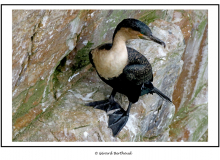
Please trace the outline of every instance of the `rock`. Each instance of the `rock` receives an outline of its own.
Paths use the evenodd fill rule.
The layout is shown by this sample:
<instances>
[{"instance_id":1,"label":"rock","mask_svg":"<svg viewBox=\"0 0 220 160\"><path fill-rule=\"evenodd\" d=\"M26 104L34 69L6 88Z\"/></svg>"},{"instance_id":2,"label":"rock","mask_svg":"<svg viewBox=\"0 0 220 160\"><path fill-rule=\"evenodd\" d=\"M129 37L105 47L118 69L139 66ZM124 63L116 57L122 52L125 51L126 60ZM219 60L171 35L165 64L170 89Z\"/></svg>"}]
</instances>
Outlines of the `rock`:
<instances>
[{"instance_id":1,"label":"rock","mask_svg":"<svg viewBox=\"0 0 220 160\"><path fill-rule=\"evenodd\" d=\"M177 116L182 114L181 108L185 107L183 101L179 106L174 97L180 93L175 93L178 88L179 77L183 73L185 61L182 56L186 55L185 49L191 51L195 36L205 40L196 41L198 46L201 41L205 49L207 46L207 39L203 35L207 20L207 16L205 11L187 11L181 12L169 10L159 11L105 10L59 10L23 11L19 11L13 11L13 78L13 118L13 141L118 141L178 141L184 136L185 131L181 129L180 132L176 132L176 125L180 128L180 123L176 124ZM87 102L105 99L110 95L112 89L99 79L95 71L89 63L88 57L88 53L90 49L102 43L110 42L116 25L123 19L129 17L140 19L150 26L154 35L163 40L167 46L165 49L161 46L152 42L140 40L133 40L128 42L127 45L134 48L147 57L152 65L154 74L154 85L169 97L173 96L173 100L175 105L166 102L156 95L145 95L140 98L138 102L132 105L131 112L128 122L117 137L112 137L111 131L107 126L108 117L104 111L94 109L83 105ZM202 135L207 129L206 121L207 115L207 101L202 101L207 95L206 85L207 79L207 57L207 49L202 52L202 61L199 66L197 80L192 91L192 98L195 110L186 115L189 118L187 122L180 118L181 122L191 131L187 139L183 139L190 141L199 140ZM118 93L116 98L125 110L128 105L128 101L126 97ZM193 24L190 27L184 17L188 12L192 13ZM198 27L201 31L195 32L195 35L190 37L186 29ZM196 18L198 14L202 17L201 22ZM188 81L183 84L190 84ZM185 101L183 97L181 100Z\"/></svg>"},{"instance_id":2,"label":"rock","mask_svg":"<svg viewBox=\"0 0 220 160\"><path fill-rule=\"evenodd\" d=\"M183 69L178 81L173 95L174 103L176 108L176 112L173 121L171 125L170 136L170 141L198 141L203 134L207 131L208 127L208 48L208 40L207 11L189 11L181 14L188 17L179 22L184 24L182 28L182 31L186 38L185 39L187 46L182 58L184 62ZM185 20L192 19L191 24ZM187 32L187 28L190 29Z\"/></svg>"}]
</instances>

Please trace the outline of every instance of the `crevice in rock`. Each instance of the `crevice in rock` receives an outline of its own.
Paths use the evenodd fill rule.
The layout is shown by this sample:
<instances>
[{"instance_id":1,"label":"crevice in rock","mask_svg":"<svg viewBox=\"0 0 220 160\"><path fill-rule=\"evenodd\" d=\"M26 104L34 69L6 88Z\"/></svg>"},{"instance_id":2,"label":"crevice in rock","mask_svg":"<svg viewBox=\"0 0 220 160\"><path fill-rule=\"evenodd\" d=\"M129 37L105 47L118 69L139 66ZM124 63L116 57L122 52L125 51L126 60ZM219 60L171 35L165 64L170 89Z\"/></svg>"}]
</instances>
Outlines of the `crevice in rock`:
<instances>
[{"instance_id":1,"label":"crevice in rock","mask_svg":"<svg viewBox=\"0 0 220 160\"><path fill-rule=\"evenodd\" d=\"M157 124L160 119L160 112L162 108L162 103L157 109L157 113L156 117L154 121L155 124Z\"/></svg>"},{"instance_id":2,"label":"crevice in rock","mask_svg":"<svg viewBox=\"0 0 220 160\"><path fill-rule=\"evenodd\" d=\"M22 78L24 77L22 76L27 69L27 66L26 66L28 62L28 56L29 58L28 54L29 53L27 53L22 64L21 65L21 70L18 76L18 78L15 84L15 86L19 86L20 83Z\"/></svg>"},{"instance_id":3,"label":"crevice in rock","mask_svg":"<svg viewBox=\"0 0 220 160\"><path fill-rule=\"evenodd\" d=\"M73 129L85 128L83 127L91 126L89 125L85 125L83 126L76 127Z\"/></svg>"},{"instance_id":4,"label":"crevice in rock","mask_svg":"<svg viewBox=\"0 0 220 160\"><path fill-rule=\"evenodd\" d=\"M33 46L34 38L37 32L37 29L40 23L39 23L35 25L33 29L33 33L31 37L30 38L30 42L31 42L25 57L22 64L21 65L22 68L18 76L19 77L16 82L15 85L16 86L17 86L21 83L18 82L20 81L22 77L21 75L26 71L24 67L26 66L26 68L28 68L30 60L30 57L33 53Z\"/></svg>"},{"instance_id":5,"label":"crevice in rock","mask_svg":"<svg viewBox=\"0 0 220 160\"><path fill-rule=\"evenodd\" d=\"M44 123L44 122L38 119L39 122Z\"/></svg>"},{"instance_id":6,"label":"crevice in rock","mask_svg":"<svg viewBox=\"0 0 220 160\"><path fill-rule=\"evenodd\" d=\"M95 133L97 134L98 140L100 142L102 142L101 136L100 136L99 132L96 131Z\"/></svg>"},{"instance_id":7,"label":"crevice in rock","mask_svg":"<svg viewBox=\"0 0 220 160\"><path fill-rule=\"evenodd\" d=\"M50 130L50 132L59 143L61 141L55 136L54 132Z\"/></svg>"},{"instance_id":8,"label":"crevice in rock","mask_svg":"<svg viewBox=\"0 0 220 160\"><path fill-rule=\"evenodd\" d=\"M80 39L80 35L86 27L82 27L79 33L76 35L75 40L76 41L73 50L68 53L64 58L60 60L59 64L54 71L54 72L52 76L52 89L53 97L57 100L61 97L63 93L69 89L68 84L70 82L68 78L68 82L67 80L61 80L61 78L64 74L67 78L69 75L69 78L75 74L77 72L81 72L83 68L87 66L90 62L89 61L89 54L88 54L93 44L94 43L88 42L87 45L80 49L77 48L77 43L78 43ZM67 66L67 62L71 64L68 64Z\"/></svg>"},{"instance_id":9,"label":"crevice in rock","mask_svg":"<svg viewBox=\"0 0 220 160\"><path fill-rule=\"evenodd\" d=\"M21 65L21 69L22 68L20 73L19 74L18 78L15 84L15 86L18 86L20 83L21 78L22 80L22 76L27 69L29 65L30 61L30 56L32 55L33 51L33 44L34 38L37 32L37 29L40 23L38 24L36 24L33 29L33 34L30 39L30 43L31 42L29 47L28 52L27 52L23 62Z\"/></svg>"},{"instance_id":10,"label":"crevice in rock","mask_svg":"<svg viewBox=\"0 0 220 160\"><path fill-rule=\"evenodd\" d=\"M40 27L40 25L42 21L44 16L42 16L42 18L39 23L36 24L33 29L33 33L31 37L31 44L29 53L29 57L33 55L34 53L33 49L34 43L34 39Z\"/></svg>"},{"instance_id":11,"label":"crevice in rock","mask_svg":"<svg viewBox=\"0 0 220 160\"><path fill-rule=\"evenodd\" d=\"M162 103L158 108L157 110L159 114L160 109L161 111L162 105Z\"/></svg>"},{"instance_id":12,"label":"crevice in rock","mask_svg":"<svg viewBox=\"0 0 220 160\"><path fill-rule=\"evenodd\" d=\"M30 42L31 42L27 53L26 54L26 55L22 64L22 68L21 72L20 72L18 77L19 77L17 81L16 82L15 86L17 86L21 83L18 82L21 80L22 76L23 73L27 71L28 73L28 70L27 70L29 66L30 62L30 57L33 53L34 37L36 36L38 28L39 28L39 24L42 22L40 21L39 23L35 25L33 29L33 33L31 37L30 38ZM28 94L27 94L24 100L25 100ZM27 88L28 90L30 89L28 88ZM26 78L28 78L27 76Z\"/></svg>"}]
</instances>

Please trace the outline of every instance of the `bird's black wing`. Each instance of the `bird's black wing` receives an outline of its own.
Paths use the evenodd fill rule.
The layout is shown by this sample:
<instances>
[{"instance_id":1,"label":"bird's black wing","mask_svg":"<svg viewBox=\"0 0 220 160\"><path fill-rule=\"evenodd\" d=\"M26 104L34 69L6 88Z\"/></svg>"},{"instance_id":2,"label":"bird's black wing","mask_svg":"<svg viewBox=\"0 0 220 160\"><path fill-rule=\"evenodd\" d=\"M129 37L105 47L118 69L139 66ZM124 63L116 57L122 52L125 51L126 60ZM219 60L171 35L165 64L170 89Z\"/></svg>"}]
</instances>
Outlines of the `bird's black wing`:
<instances>
[{"instance_id":1,"label":"bird's black wing","mask_svg":"<svg viewBox=\"0 0 220 160\"><path fill-rule=\"evenodd\" d=\"M153 76L152 69L151 65L145 56L144 56L140 53L134 49L127 47L128 55L128 65L124 68L123 73L125 75L126 79L133 83L137 84L135 85L140 85L144 83L149 81L153 81Z\"/></svg>"}]
</instances>

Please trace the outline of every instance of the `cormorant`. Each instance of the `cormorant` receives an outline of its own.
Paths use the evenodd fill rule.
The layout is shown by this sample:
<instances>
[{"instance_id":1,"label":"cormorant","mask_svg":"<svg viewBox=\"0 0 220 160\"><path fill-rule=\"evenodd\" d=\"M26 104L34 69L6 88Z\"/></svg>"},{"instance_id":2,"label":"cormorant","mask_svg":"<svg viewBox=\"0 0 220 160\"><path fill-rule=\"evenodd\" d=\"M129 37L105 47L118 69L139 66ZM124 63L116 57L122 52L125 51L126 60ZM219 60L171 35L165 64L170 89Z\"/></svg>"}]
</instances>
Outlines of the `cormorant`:
<instances>
[{"instance_id":1,"label":"cormorant","mask_svg":"<svg viewBox=\"0 0 220 160\"><path fill-rule=\"evenodd\" d=\"M102 81L111 86L113 90L109 98L110 99L99 101L91 102L86 104L87 106L91 106L97 109L103 110L107 112L111 110L116 110L115 112L109 115L108 127L112 129L113 136L116 136L122 129L128 121L130 109L133 103L137 102L140 96L150 93L151 94L156 93L162 98L170 102L173 102L160 91L152 85L153 77L152 68L146 57L134 49L126 46L126 41L130 39L141 39L150 40L162 45L163 45L165 49L165 43L161 40L152 35L150 28L144 23L136 19L129 18L121 21L117 26L114 32L113 36L112 43L103 44L90 51L89 55L90 61L97 72ZM114 97L117 92L121 93L128 97L129 103L128 107L126 111L116 102L114 101Z\"/></svg>"}]
</instances>

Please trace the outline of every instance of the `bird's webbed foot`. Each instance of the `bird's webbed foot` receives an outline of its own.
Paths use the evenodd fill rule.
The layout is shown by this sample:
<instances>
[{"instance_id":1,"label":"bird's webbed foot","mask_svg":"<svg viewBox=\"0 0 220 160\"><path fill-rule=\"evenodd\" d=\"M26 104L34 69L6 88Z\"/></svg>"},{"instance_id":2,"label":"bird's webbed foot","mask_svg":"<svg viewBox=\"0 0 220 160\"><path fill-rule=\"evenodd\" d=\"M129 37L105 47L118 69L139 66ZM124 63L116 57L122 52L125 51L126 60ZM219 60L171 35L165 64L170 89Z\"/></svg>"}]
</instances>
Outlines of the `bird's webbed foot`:
<instances>
[{"instance_id":1,"label":"bird's webbed foot","mask_svg":"<svg viewBox=\"0 0 220 160\"><path fill-rule=\"evenodd\" d=\"M109 115L109 118L108 127L112 129L113 136L115 137L122 129L126 124L128 120L129 116L127 115L126 114L126 110L125 112L123 108L119 109L121 110L118 110L112 114Z\"/></svg>"},{"instance_id":2,"label":"bird's webbed foot","mask_svg":"<svg viewBox=\"0 0 220 160\"><path fill-rule=\"evenodd\" d=\"M91 102L86 104L86 106L90 106L96 109L98 109L106 111L107 114L108 112L109 119L108 123L108 127L112 129L113 134L114 138L122 129L126 124L128 120L129 116L129 114L132 103L130 101L128 108L126 112L115 100L114 102L114 97L115 93L113 92L110 97L109 99L105 100ZM110 110L111 112L111 113L109 112Z\"/></svg>"},{"instance_id":3,"label":"bird's webbed foot","mask_svg":"<svg viewBox=\"0 0 220 160\"><path fill-rule=\"evenodd\" d=\"M126 112L123 108L120 108L120 109L116 111L112 114L109 115L109 120L108 127L112 129L113 134L114 138L123 128L126 124L128 120L129 116L129 114L132 103L130 101L128 108Z\"/></svg>"},{"instance_id":4,"label":"bird's webbed foot","mask_svg":"<svg viewBox=\"0 0 220 160\"><path fill-rule=\"evenodd\" d=\"M94 108L106 111L107 113L112 110L113 112L113 113L108 114L109 118L108 125L108 127L112 129L113 135L114 137L120 132L127 122L128 120L129 115L127 114L128 112L123 109L118 103L111 99L107 99L107 100L98 101L87 103L86 106L90 106ZM115 113L113 110L116 110Z\"/></svg>"},{"instance_id":5,"label":"bird's webbed foot","mask_svg":"<svg viewBox=\"0 0 220 160\"><path fill-rule=\"evenodd\" d=\"M113 97L110 97L109 99L98 101L91 102L86 104L86 106L90 106L96 109L98 109L106 111L106 113L112 110L118 109L122 107L116 102L115 102Z\"/></svg>"}]
</instances>

